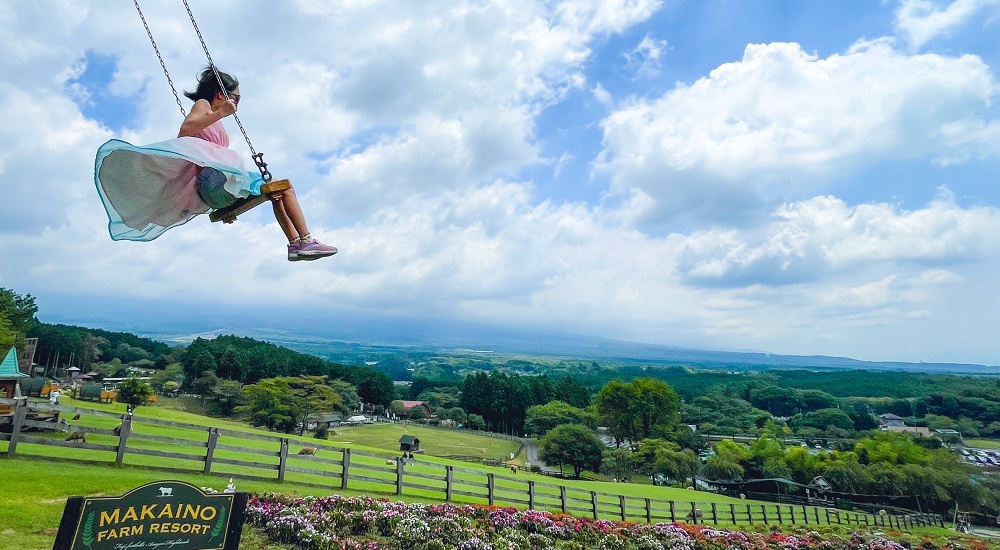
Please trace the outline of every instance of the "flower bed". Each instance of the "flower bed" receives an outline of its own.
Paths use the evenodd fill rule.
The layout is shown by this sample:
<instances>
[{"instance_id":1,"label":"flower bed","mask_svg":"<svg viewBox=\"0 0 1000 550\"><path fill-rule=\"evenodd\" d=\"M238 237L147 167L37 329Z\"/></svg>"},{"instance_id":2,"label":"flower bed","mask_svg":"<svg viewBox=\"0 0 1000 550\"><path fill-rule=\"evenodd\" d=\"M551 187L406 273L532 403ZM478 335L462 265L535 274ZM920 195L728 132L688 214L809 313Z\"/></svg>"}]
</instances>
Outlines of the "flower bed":
<instances>
[{"instance_id":1,"label":"flower bed","mask_svg":"<svg viewBox=\"0 0 1000 550\"><path fill-rule=\"evenodd\" d=\"M340 496L295 498L275 493L252 498L247 509L247 521L260 529L274 541L295 544L305 549L460 550L538 550L544 549L575 550L719 550L728 548L754 550L779 549L837 549L902 550L911 546L876 536L852 535L847 539L815 532L794 535L771 531L764 533L730 531L704 526L666 523L648 524L597 520L533 510L467 505L438 504L434 505L410 504L366 497L344 497Z\"/></svg>"}]
</instances>

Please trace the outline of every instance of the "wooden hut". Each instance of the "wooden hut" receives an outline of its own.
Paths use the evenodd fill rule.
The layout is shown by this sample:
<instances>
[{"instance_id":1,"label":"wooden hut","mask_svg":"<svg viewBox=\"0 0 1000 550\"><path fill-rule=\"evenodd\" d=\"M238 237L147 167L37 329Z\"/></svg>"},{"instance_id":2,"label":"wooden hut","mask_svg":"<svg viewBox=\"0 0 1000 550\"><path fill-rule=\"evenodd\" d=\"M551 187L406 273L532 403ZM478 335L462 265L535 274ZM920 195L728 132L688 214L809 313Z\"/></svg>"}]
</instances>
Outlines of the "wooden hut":
<instances>
[{"instance_id":1,"label":"wooden hut","mask_svg":"<svg viewBox=\"0 0 1000 550\"><path fill-rule=\"evenodd\" d=\"M410 435L404 435L399 439L400 447L400 451L420 452L419 446L420 442L418 438L414 436Z\"/></svg>"}]
</instances>

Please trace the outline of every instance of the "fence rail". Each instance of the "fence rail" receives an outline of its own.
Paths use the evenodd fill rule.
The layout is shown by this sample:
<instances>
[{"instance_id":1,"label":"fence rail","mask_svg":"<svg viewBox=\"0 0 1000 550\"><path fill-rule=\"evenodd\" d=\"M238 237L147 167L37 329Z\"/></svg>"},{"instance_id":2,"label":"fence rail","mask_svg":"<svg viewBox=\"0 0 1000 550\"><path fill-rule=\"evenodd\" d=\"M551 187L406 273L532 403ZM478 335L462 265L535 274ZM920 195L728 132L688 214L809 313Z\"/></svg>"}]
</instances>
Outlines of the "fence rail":
<instances>
[{"instance_id":1,"label":"fence rail","mask_svg":"<svg viewBox=\"0 0 1000 550\"><path fill-rule=\"evenodd\" d=\"M197 473L257 481L276 481L327 489L349 489L378 494L423 496L445 500L516 506L585 515L595 518L649 523L663 521L703 524L835 524L874 525L904 529L919 526L945 526L942 515L919 513L881 515L789 504L766 504L678 501L605 493L514 476L498 475L480 470L314 443L305 444L284 438L148 418L114 414L73 407L31 402L21 399L0 399L0 404L14 404L11 431L0 438L7 441L7 457L28 456L41 459L76 460L91 463L138 465L172 472ZM54 424L27 421L28 410L88 414L101 423L118 422L113 428L66 426L71 436L65 439L33 435L28 429L54 429ZM162 436L163 428L180 428L192 438ZM294 453L292 445L303 447Z\"/></svg>"}]
</instances>

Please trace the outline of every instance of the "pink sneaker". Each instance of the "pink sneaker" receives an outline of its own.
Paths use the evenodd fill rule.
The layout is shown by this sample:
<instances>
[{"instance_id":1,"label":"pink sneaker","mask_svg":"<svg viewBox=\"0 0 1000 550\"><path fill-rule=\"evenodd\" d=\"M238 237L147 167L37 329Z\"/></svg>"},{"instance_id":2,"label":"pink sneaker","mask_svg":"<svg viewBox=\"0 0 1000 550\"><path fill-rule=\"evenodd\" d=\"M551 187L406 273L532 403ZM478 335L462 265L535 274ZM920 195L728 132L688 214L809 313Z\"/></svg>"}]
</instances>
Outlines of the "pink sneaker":
<instances>
[{"instance_id":1,"label":"pink sneaker","mask_svg":"<svg viewBox=\"0 0 1000 550\"><path fill-rule=\"evenodd\" d=\"M312 260L334 255L339 251L336 247L324 244L315 239L308 241L301 241L289 245L289 261ZM298 246L295 252L295 258L292 257L294 244Z\"/></svg>"}]
</instances>

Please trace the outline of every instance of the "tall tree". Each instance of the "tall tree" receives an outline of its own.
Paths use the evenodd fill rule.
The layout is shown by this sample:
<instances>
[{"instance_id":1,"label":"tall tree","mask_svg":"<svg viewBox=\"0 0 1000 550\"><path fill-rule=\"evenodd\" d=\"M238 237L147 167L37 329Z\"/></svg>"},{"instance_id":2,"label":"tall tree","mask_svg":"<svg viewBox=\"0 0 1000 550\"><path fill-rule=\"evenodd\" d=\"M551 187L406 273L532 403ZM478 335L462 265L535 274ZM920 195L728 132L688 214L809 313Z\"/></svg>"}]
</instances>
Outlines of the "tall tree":
<instances>
[{"instance_id":1,"label":"tall tree","mask_svg":"<svg viewBox=\"0 0 1000 550\"><path fill-rule=\"evenodd\" d=\"M599 470L603 457L603 453L606 448L594 431L582 425L563 425L557 427L548 433L540 442L540 459L548 465L567 465L573 467L574 477L579 477L584 469L595 471Z\"/></svg>"},{"instance_id":2,"label":"tall tree","mask_svg":"<svg viewBox=\"0 0 1000 550\"><path fill-rule=\"evenodd\" d=\"M17 337L16 337L18 345L37 322L35 315L38 310L34 297L29 294L21 295L10 289L0 287L0 316L6 318Z\"/></svg>"},{"instance_id":3,"label":"tall tree","mask_svg":"<svg viewBox=\"0 0 1000 550\"><path fill-rule=\"evenodd\" d=\"M134 406L138 406L146 403L149 398L154 394L152 387L148 384L140 380L136 377L129 377L118 386L115 400L119 402Z\"/></svg>"},{"instance_id":4,"label":"tall tree","mask_svg":"<svg viewBox=\"0 0 1000 550\"><path fill-rule=\"evenodd\" d=\"M632 415L631 406L634 394L630 386L621 380L613 380L605 385L595 397L595 406L599 416L599 421L608 428L608 432L614 439L617 447L626 441L638 441L635 435L635 424Z\"/></svg>"}]
</instances>

